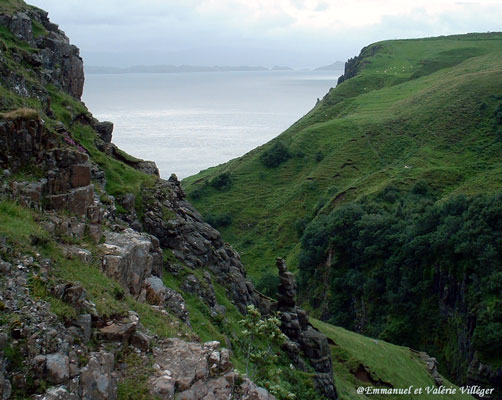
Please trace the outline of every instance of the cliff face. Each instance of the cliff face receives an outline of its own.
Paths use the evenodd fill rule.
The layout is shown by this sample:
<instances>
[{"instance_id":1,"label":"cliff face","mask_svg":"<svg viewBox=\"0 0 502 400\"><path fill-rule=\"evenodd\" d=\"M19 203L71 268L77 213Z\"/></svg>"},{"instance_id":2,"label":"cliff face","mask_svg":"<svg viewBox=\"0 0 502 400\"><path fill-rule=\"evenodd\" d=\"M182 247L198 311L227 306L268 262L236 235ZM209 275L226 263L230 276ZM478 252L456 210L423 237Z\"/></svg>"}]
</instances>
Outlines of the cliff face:
<instances>
[{"instance_id":1,"label":"cliff face","mask_svg":"<svg viewBox=\"0 0 502 400\"><path fill-rule=\"evenodd\" d=\"M202 217L187 200L175 175L166 181L159 178L155 163L136 159L126 154L111 143L113 123L96 121L80 101L84 82L83 66L79 51L47 16L45 12L16 1L17 7L0 14L0 75L1 79L0 116L0 384L0 399L20 398L88 400L141 399L241 399L270 400L292 396L291 390L313 394L316 376L302 360L301 365L307 372L288 371L289 359L283 358L250 376L271 387L270 393L233 369L232 359L239 365L250 360L244 346L266 346L244 336L238 324L250 306L257 308L265 318L274 312L273 301L257 292L247 276L239 255ZM332 378L324 379L331 391L330 398L335 398L331 368L321 371ZM287 376L282 378L274 371L286 368ZM322 393L323 381L318 379L317 386Z\"/></svg>"},{"instance_id":2,"label":"cliff face","mask_svg":"<svg viewBox=\"0 0 502 400\"><path fill-rule=\"evenodd\" d=\"M50 22L46 12L34 8L12 14L0 14L0 25L8 28L18 43L22 44L17 51L10 54L11 60L4 58L0 59L1 70L5 85L19 95L47 100L47 94L43 87L48 84L52 84L63 90L75 98L80 100L83 90L84 82L83 61L79 54L79 49L70 43L66 35L59 29L57 25ZM28 67L32 76L28 77L12 68L8 61L13 61L18 64L25 63ZM35 33L33 27L38 29ZM32 78L37 78L35 83Z\"/></svg>"}]
</instances>

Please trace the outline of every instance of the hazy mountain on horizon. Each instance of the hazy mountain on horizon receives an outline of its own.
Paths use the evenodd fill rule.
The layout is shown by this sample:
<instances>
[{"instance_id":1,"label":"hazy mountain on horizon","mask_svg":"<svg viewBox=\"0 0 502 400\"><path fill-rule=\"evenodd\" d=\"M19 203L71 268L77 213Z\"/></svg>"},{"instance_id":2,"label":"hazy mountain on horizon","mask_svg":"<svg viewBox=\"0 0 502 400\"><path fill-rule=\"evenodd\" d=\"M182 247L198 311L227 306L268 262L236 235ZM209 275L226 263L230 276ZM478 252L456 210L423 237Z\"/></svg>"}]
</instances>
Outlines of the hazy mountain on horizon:
<instances>
[{"instance_id":1,"label":"hazy mountain on horizon","mask_svg":"<svg viewBox=\"0 0 502 400\"><path fill-rule=\"evenodd\" d=\"M122 67L96 66L85 66L85 73L90 74L116 74L139 73L168 73L191 72L218 72L241 71L288 71L296 69L288 66L281 66L275 65L270 68L262 66L249 66L245 65L239 66L224 66L178 65L134 65L136 66ZM316 68L305 68L301 70L343 70L344 62L337 61L334 63L329 65Z\"/></svg>"}]
</instances>

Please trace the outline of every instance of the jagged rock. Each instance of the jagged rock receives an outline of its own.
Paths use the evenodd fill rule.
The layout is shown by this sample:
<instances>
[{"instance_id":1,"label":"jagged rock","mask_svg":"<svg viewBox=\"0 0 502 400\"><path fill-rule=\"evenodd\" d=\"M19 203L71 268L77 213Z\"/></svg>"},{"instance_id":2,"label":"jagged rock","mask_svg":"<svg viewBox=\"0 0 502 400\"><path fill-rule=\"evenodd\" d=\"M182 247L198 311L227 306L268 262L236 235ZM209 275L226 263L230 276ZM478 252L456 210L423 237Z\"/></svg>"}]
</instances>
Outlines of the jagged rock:
<instances>
[{"instance_id":1,"label":"jagged rock","mask_svg":"<svg viewBox=\"0 0 502 400\"><path fill-rule=\"evenodd\" d=\"M139 318L137 314L131 311L130 310L128 318L127 316L119 320L114 321L107 325L99 329L100 336L104 339L118 342L129 343L133 334L135 333L139 322Z\"/></svg>"},{"instance_id":2,"label":"jagged rock","mask_svg":"<svg viewBox=\"0 0 502 400\"><path fill-rule=\"evenodd\" d=\"M167 308L183 321L189 323L189 314L182 296L174 290L165 286L160 278L153 276L151 276L145 280L146 300L151 304L157 305L162 307Z\"/></svg>"},{"instance_id":3,"label":"jagged rock","mask_svg":"<svg viewBox=\"0 0 502 400\"><path fill-rule=\"evenodd\" d=\"M103 271L109 276L121 284L128 292L137 297L139 296L145 280L153 274L160 275L162 268L162 250L156 244L148 234L141 234L131 229L127 229L121 232L109 232L105 233L106 241L101 247L104 252L102 263Z\"/></svg>"},{"instance_id":4,"label":"jagged rock","mask_svg":"<svg viewBox=\"0 0 502 400\"><path fill-rule=\"evenodd\" d=\"M46 360L47 380L52 383L57 384L63 383L69 379L69 360L68 356L58 353L53 354L46 355Z\"/></svg>"},{"instance_id":5,"label":"jagged rock","mask_svg":"<svg viewBox=\"0 0 502 400\"><path fill-rule=\"evenodd\" d=\"M102 122L98 122L95 126L95 130L101 139L106 143L111 143L113 130L114 126L112 122L106 121Z\"/></svg>"},{"instance_id":6,"label":"jagged rock","mask_svg":"<svg viewBox=\"0 0 502 400\"><path fill-rule=\"evenodd\" d=\"M118 203L126 210L129 212L133 212L135 208L135 202L136 198L133 193L128 193L118 199Z\"/></svg>"},{"instance_id":7,"label":"jagged rock","mask_svg":"<svg viewBox=\"0 0 502 400\"><path fill-rule=\"evenodd\" d=\"M276 398L273 396L264 389L255 385L254 383L247 379L245 379L243 383L239 386L242 392L242 400L273 400Z\"/></svg>"},{"instance_id":8,"label":"jagged rock","mask_svg":"<svg viewBox=\"0 0 502 400\"><path fill-rule=\"evenodd\" d=\"M10 20L8 27L9 29L18 39L26 41L29 43L33 43L33 38L32 25L30 17L22 12L20 12L13 15Z\"/></svg>"},{"instance_id":9,"label":"jagged rock","mask_svg":"<svg viewBox=\"0 0 502 400\"><path fill-rule=\"evenodd\" d=\"M153 396L162 400L174 400L175 390L175 386L174 379L167 373L156 377L150 380L150 392Z\"/></svg>"},{"instance_id":10,"label":"jagged rock","mask_svg":"<svg viewBox=\"0 0 502 400\"><path fill-rule=\"evenodd\" d=\"M57 297L61 299L65 302L69 304L74 308L80 310L86 310L91 311L95 314L95 305L87 300L87 295L85 290L81 284L77 283L64 283L57 285L50 290L56 298Z\"/></svg>"},{"instance_id":11,"label":"jagged rock","mask_svg":"<svg viewBox=\"0 0 502 400\"><path fill-rule=\"evenodd\" d=\"M26 12L19 12L13 15L0 14L0 25L7 27L19 40L26 41L32 47L38 47L38 54L28 54L19 57L19 62L23 59L30 64L36 67L35 71L44 85L50 83L55 85L79 100L83 91L84 77L83 62L80 57L78 48L70 44L68 39L64 33L58 29L58 26L50 22L45 11L32 9ZM21 90L20 94L28 95L32 92L33 98L44 89L39 88L33 91L27 89L26 81L18 82L21 77L12 73L11 77L5 81L10 88L23 87L26 93ZM48 35L39 37L35 40L33 35L31 18L40 23L49 31Z\"/></svg>"},{"instance_id":12,"label":"jagged rock","mask_svg":"<svg viewBox=\"0 0 502 400\"><path fill-rule=\"evenodd\" d=\"M492 367L480 361L477 354L475 352L473 359L470 364L467 374L468 383L471 385L479 385L483 387L492 387L496 389L493 394L493 398L497 399L501 398L502 394L500 387L502 387L502 367Z\"/></svg>"},{"instance_id":13,"label":"jagged rock","mask_svg":"<svg viewBox=\"0 0 502 400\"><path fill-rule=\"evenodd\" d=\"M42 66L41 79L47 83L52 83L61 88L75 98L80 99L83 92L84 79L83 62L77 47L70 44L68 39L64 33L60 31L50 31L48 36L41 37L36 40L37 47L41 49L39 54Z\"/></svg>"},{"instance_id":14,"label":"jagged rock","mask_svg":"<svg viewBox=\"0 0 502 400\"><path fill-rule=\"evenodd\" d=\"M149 350L152 342L152 337L151 337L146 334L142 332L136 331L131 337L130 341L131 345L145 352Z\"/></svg>"},{"instance_id":15,"label":"jagged rock","mask_svg":"<svg viewBox=\"0 0 502 400\"><path fill-rule=\"evenodd\" d=\"M60 386L49 388L45 394L35 396L34 400L80 400L80 398L77 394L69 392L66 386Z\"/></svg>"},{"instance_id":16,"label":"jagged rock","mask_svg":"<svg viewBox=\"0 0 502 400\"><path fill-rule=\"evenodd\" d=\"M87 366L82 369L80 380L80 395L82 400L115 400L117 397L117 393L116 380L113 375L112 372L114 368L114 357L112 353L102 351L89 354L91 355Z\"/></svg>"},{"instance_id":17,"label":"jagged rock","mask_svg":"<svg viewBox=\"0 0 502 400\"><path fill-rule=\"evenodd\" d=\"M168 339L161 343L162 347L153 348L153 352L156 364L156 374L150 378L150 393L162 399L230 399L237 388L238 375L231 371L232 366L229 360L229 352L225 349L219 349L219 342L208 342L204 344L185 342L179 339ZM242 383L240 388L243 398L259 400L275 400L264 388L259 388L246 378L239 378Z\"/></svg>"},{"instance_id":18,"label":"jagged rock","mask_svg":"<svg viewBox=\"0 0 502 400\"><path fill-rule=\"evenodd\" d=\"M135 168L147 174L151 175L160 176L159 170L155 162L154 161L150 161L142 160L143 161L139 161L136 165Z\"/></svg>"},{"instance_id":19,"label":"jagged rock","mask_svg":"<svg viewBox=\"0 0 502 400\"><path fill-rule=\"evenodd\" d=\"M309 323L307 315L304 311L296 307L296 282L293 274L288 271L285 261L279 257L276 264L279 272L279 280L277 309L281 314L281 330L292 342L287 342L283 349L289 354L291 359L295 362L298 368L304 368L304 364L299 355L300 351L306 359L307 358L316 372L315 381L316 387L319 393L329 399L337 399L337 394L333 378L333 372L331 356L331 352L328 342L327 337L317 330Z\"/></svg>"},{"instance_id":20,"label":"jagged rock","mask_svg":"<svg viewBox=\"0 0 502 400\"><path fill-rule=\"evenodd\" d=\"M144 201L148 205L148 209L143 218L143 226L145 230L158 238L162 247L171 249L176 257L190 268L206 268L212 272L217 282L227 288L232 299L241 312L245 314L247 305L259 306L261 312L266 314L266 304L256 292L253 285L246 277L246 273L238 254L232 247L224 243L219 232L204 222L202 216L195 210L191 204L184 200L185 195L177 178L173 175L168 181L159 179L154 188L145 188L142 194Z\"/></svg>"},{"instance_id":21,"label":"jagged rock","mask_svg":"<svg viewBox=\"0 0 502 400\"><path fill-rule=\"evenodd\" d=\"M67 247L63 247L63 251L65 256L70 259L78 259L87 264L90 264L92 261L92 253L88 250L84 249L74 246L69 246Z\"/></svg>"},{"instance_id":22,"label":"jagged rock","mask_svg":"<svg viewBox=\"0 0 502 400\"><path fill-rule=\"evenodd\" d=\"M210 275L206 271L204 278L205 282L200 282L198 278L195 275L191 274L186 277L181 287L182 290L189 293L197 295L211 307L214 307L216 304L216 298Z\"/></svg>"},{"instance_id":23,"label":"jagged rock","mask_svg":"<svg viewBox=\"0 0 502 400\"><path fill-rule=\"evenodd\" d=\"M438 370L437 366L438 368L439 363L438 363L436 358L429 356L427 353L423 352L419 352L418 355L422 361L424 361L426 365L428 373L429 373L434 380L437 386L439 386L443 385L443 380L439 374Z\"/></svg>"},{"instance_id":24,"label":"jagged rock","mask_svg":"<svg viewBox=\"0 0 502 400\"><path fill-rule=\"evenodd\" d=\"M15 172L25 165L30 162L36 163L40 163L45 155L44 150L52 145L55 145L56 140L55 136L46 131L38 117L27 118L19 116L9 120L0 120L0 166Z\"/></svg>"},{"instance_id":25,"label":"jagged rock","mask_svg":"<svg viewBox=\"0 0 502 400\"><path fill-rule=\"evenodd\" d=\"M88 343L90 341L92 333L92 318L90 314L82 314L77 317L76 321L74 321L74 325L81 329L81 338L84 344Z\"/></svg>"}]
</instances>

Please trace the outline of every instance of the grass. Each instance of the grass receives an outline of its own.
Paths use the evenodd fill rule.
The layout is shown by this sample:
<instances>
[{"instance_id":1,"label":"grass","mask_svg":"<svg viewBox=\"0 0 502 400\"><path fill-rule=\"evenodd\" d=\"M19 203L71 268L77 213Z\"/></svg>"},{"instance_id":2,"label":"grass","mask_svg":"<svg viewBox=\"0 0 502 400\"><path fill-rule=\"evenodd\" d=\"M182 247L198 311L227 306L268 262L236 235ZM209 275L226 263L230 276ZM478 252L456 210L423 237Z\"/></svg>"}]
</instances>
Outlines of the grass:
<instances>
[{"instance_id":1,"label":"grass","mask_svg":"<svg viewBox=\"0 0 502 400\"><path fill-rule=\"evenodd\" d=\"M424 180L444 198L457 193L473 194L496 191L502 183L502 144L494 126L494 111L502 101L502 34L494 33L412 40L399 40L376 43L377 49L357 75L332 90L304 117L277 138L239 158L201 172L184 180L183 185L194 205L205 215L229 215L232 223L221 228L223 237L239 251L251 277L256 281L273 266L276 256L285 257L294 271L297 262L299 236L294 223L301 219L309 220L319 212L326 213L342 203L374 195L387 186L410 187L419 180ZM284 144L293 157L274 168L267 168L259 159L279 141ZM223 192L207 184L223 173L232 175L232 186Z\"/></svg>"},{"instance_id":2,"label":"grass","mask_svg":"<svg viewBox=\"0 0 502 400\"><path fill-rule=\"evenodd\" d=\"M20 0L3 0L0 4L0 10L1 12L12 13L16 11L23 10L27 9L28 7L24 1Z\"/></svg>"},{"instance_id":3,"label":"grass","mask_svg":"<svg viewBox=\"0 0 502 400\"><path fill-rule=\"evenodd\" d=\"M424 362L420 360L417 354L408 348L394 345L380 340L375 340L320 321L311 319L312 324L334 342L331 346L334 370L335 382L341 400L370 398L379 399L389 399L388 395L367 395L357 393L357 388L361 386L386 387L407 388L412 385L414 389L423 387L423 394L414 396L412 398L427 399L436 399L437 395L425 393L425 387L435 387L434 381L427 372ZM361 365L365 366L370 372L373 383L357 379L354 373ZM453 399L474 399L470 396L459 393L447 397ZM410 399L409 395L392 395L392 398ZM445 380L445 387L455 387Z\"/></svg>"},{"instance_id":4,"label":"grass","mask_svg":"<svg viewBox=\"0 0 502 400\"><path fill-rule=\"evenodd\" d=\"M118 384L117 389L117 396L118 400L149 400L152 398L149 392L148 383L149 378L154 372L152 365L145 365L141 357L134 353L130 352L121 355L118 362L126 364L125 375Z\"/></svg>"},{"instance_id":5,"label":"grass","mask_svg":"<svg viewBox=\"0 0 502 400\"><path fill-rule=\"evenodd\" d=\"M37 110L31 108L24 107L8 112L4 113L0 113L0 118L9 119L9 120L20 119L37 119L39 118L39 114Z\"/></svg>"},{"instance_id":6,"label":"grass","mask_svg":"<svg viewBox=\"0 0 502 400\"><path fill-rule=\"evenodd\" d=\"M33 239L48 240L48 235L38 224L36 220L35 215L32 211L23 207L12 201L0 201L0 236L9 238L13 243L30 243Z\"/></svg>"}]
</instances>

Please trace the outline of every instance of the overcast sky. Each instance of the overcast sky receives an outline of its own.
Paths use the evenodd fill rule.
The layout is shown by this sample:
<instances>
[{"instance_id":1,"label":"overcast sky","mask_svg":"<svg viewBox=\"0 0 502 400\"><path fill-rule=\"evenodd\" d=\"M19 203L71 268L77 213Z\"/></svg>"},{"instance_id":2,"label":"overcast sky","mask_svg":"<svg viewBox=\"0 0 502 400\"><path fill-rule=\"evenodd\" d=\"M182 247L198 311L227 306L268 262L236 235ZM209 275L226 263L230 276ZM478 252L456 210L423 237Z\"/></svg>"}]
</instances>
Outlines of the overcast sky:
<instances>
[{"instance_id":1,"label":"overcast sky","mask_svg":"<svg viewBox=\"0 0 502 400\"><path fill-rule=\"evenodd\" d=\"M445 0L30 0L26 1L48 11L50 19L60 26L80 49L86 65L123 66L165 64L222 65L286 65L294 67L317 67L357 55L362 47L378 40L435 36L459 33L502 31L502 0L457 1Z\"/></svg>"}]
</instances>

